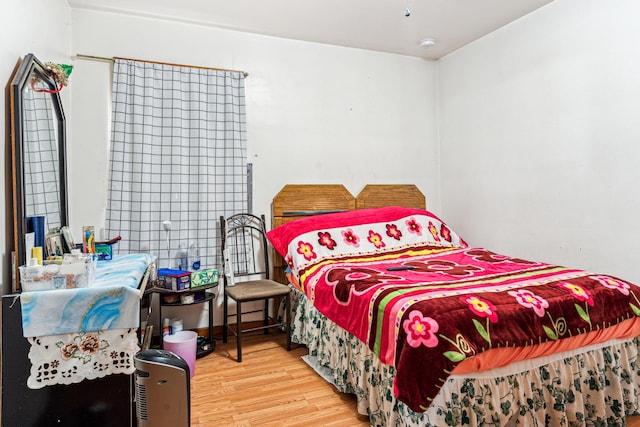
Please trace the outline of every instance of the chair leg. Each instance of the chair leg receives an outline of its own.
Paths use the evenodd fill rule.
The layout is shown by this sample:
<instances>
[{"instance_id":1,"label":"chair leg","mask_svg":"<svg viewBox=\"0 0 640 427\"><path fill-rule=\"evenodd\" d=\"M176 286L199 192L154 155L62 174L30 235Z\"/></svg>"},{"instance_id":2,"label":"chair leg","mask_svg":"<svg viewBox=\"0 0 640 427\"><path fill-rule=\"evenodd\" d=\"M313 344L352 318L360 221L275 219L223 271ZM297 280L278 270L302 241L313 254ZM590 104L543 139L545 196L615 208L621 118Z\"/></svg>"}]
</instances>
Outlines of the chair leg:
<instances>
[{"instance_id":1,"label":"chair leg","mask_svg":"<svg viewBox=\"0 0 640 427\"><path fill-rule=\"evenodd\" d=\"M228 298L226 294L225 294L223 298L223 332L222 330L223 335L222 337L223 343L227 343L228 335Z\"/></svg>"},{"instance_id":2,"label":"chair leg","mask_svg":"<svg viewBox=\"0 0 640 427\"><path fill-rule=\"evenodd\" d=\"M241 302L236 300L237 314L236 318L237 320L237 361L238 363L242 362L242 321Z\"/></svg>"},{"instance_id":3,"label":"chair leg","mask_svg":"<svg viewBox=\"0 0 640 427\"><path fill-rule=\"evenodd\" d=\"M291 351L291 312L292 314L291 307L291 295L290 293L287 297L286 295L285 304L286 302L285 311L285 317L287 340L287 351Z\"/></svg>"},{"instance_id":4,"label":"chair leg","mask_svg":"<svg viewBox=\"0 0 640 427\"><path fill-rule=\"evenodd\" d=\"M263 333L264 335L268 335L269 331L267 327L268 326L269 318L268 309L269 311L269 305L270 299L265 299L267 300L264 300L263 323Z\"/></svg>"}]
</instances>

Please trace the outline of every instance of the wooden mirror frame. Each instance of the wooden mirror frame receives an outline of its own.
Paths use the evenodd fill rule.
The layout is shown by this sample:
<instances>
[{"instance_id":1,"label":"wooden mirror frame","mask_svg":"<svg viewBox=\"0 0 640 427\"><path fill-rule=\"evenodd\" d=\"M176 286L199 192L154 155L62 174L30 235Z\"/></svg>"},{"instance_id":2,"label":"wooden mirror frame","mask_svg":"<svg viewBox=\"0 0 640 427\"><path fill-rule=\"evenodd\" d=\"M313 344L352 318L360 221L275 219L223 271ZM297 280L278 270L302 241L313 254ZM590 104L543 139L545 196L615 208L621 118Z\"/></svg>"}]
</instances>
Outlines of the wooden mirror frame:
<instances>
[{"instance_id":1,"label":"wooden mirror frame","mask_svg":"<svg viewBox=\"0 0 640 427\"><path fill-rule=\"evenodd\" d=\"M32 79L37 79L38 83L43 85L41 92L45 93L51 97L52 116L56 123L52 124L56 127L58 169L57 178L60 226L68 225L67 189L66 176L66 142L65 119L62 103L59 93L59 88L44 65L32 54L27 54L23 60L10 86L12 156L13 174L13 206L14 228L15 275L16 279L15 290L20 290L18 267L27 263L25 240L24 236L27 229L26 223L27 209L25 197L25 168L24 163L25 155L24 144L26 140L24 123L25 117L24 109L25 103L24 90L32 90Z\"/></svg>"}]
</instances>

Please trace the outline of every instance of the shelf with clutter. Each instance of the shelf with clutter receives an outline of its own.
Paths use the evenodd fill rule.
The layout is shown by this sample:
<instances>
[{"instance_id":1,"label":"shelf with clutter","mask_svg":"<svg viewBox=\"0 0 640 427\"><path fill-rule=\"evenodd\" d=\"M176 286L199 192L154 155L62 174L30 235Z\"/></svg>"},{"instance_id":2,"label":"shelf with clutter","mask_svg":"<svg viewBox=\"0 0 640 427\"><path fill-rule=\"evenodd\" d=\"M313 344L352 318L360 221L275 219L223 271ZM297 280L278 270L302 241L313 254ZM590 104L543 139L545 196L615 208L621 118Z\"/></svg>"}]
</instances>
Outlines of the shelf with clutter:
<instances>
[{"instance_id":1,"label":"shelf with clutter","mask_svg":"<svg viewBox=\"0 0 640 427\"><path fill-rule=\"evenodd\" d=\"M161 223L165 233L165 245L166 255L158 265L158 270L151 273L142 303L142 309L146 311L146 317L141 323L141 340L143 349L158 345L163 348L164 337L183 331L183 320L179 318L164 318L163 313L163 307L177 307L190 306L207 303L208 311L208 323L206 335L198 335L197 340L196 357L199 358L214 351L216 342L213 336L213 302L217 296L218 278L219 274L217 268L202 268L199 247L197 241L190 243L172 241L179 246L173 250L170 234L174 226L171 221L167 220ZM156 307L152 299L158 294L158 314L153 314L154 319L151 318L151 306ZM153 324L159 325L160 331L156 333ZM177 329L173 325L179 325Z\"/></svg>"},{"instance_id":2,"label":"shelf with clutter","mask_svg":"<svg viewBox=\"0 0 640 427\"><path fill-rule=\"evenodd\" d=\"M196 357L200 358L214 351L216 342L213 338L213 301L217 295L212 289L218 286L218 270L214 268L193 271L163 268L157 270L157 274L151 280L146 291L149 298L148 305L153 294L159 294L158 317L164 327L159 336L160 347L163 347L163 339L166 335L177 332L171 327L172 319L164 318L162 312L164 306L177 307L208 303L208 336L198 336ZM179 330L183 330L181 322ZM144 331L148 333L153 331Z\"/></svg>"}]
</instances>

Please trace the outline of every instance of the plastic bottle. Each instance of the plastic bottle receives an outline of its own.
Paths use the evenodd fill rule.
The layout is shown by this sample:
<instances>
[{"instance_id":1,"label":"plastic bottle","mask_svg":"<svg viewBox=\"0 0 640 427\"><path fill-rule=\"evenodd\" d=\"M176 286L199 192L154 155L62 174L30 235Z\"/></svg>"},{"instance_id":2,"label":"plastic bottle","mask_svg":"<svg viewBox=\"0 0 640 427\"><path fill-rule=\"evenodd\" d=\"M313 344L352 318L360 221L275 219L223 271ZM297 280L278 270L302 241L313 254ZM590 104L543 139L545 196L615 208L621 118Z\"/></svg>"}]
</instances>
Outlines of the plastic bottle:
<instances>
[{"instance_id":1,"label":"plastic bottle","mask_svg":"<svg viewBox=\"0 0 640 427\"><path fill-rule=\"evenodd\" d=\"M199 250L197 242L195 242L190 245L188 256L189 266L189 271L196 271L200 269L201 265Z\"/></svg>"},{"instance_id":2,"label":"plastic bottle","mask_svg":"<svg viewBox=\"0 0 640 427\"><path fill-rule=\"evenodd\" d=\"M169 336L171 332L170 324L170 320L169 318L165 318L163 323L162 334L163 338Z\"/></svg>"},{"instance_id":3,"label":"plastic bottle","mask_svg":"<svg viewBox=\"0 0 640 427\"><path fill-rule=\"evenodd\" d=\"M140 344L141 346L144 342L145 333L146 331L147 321L141 321L140 324Z\"/></svg>"},{"instance_id":4,"label":"plastic bottle","mask_svg":"<svg viewBox=\"0 0 640 427\"><path fill-rule=\"evenodd\" d=\"M185 243L181 243L179 247L179 249L176 254L175 260L176 268L179 270L188 270L189 267L188 262L188 252Z\"/></svg>"},{"instance_id":5,"label":"plastic bottle","mask_svg":"<svg viewBox=\"0 0 640 427\"><path fill-rule=\"evenodd\" d=\"M156 286L158 278L157 270L157 266L155 262L155 261L149 265L148 270L149 275L148 276L147 288L152 288Z\"/></svg>"},{"instance_id":6,"label":"plastic bottle","mask_svg":"<svg viewBox=\"0 0 640 427\"><path fill-rule=\"evenodd\" d=\"M174 319L171 321L170 330L170 334L172 335L183 330L183 323L182 319Z\"/></svg>"},{"instance_id":7,"label":"plastic bottle","mask_svg":"<svg viewBox=\"0 0 640 427\"><path fill-rule=\"evenodd\" d=\"M36 247L32 248L32 257L36 258L38 266L43 264L43 248L41 247Z\"/></svg>"}]
</instances>

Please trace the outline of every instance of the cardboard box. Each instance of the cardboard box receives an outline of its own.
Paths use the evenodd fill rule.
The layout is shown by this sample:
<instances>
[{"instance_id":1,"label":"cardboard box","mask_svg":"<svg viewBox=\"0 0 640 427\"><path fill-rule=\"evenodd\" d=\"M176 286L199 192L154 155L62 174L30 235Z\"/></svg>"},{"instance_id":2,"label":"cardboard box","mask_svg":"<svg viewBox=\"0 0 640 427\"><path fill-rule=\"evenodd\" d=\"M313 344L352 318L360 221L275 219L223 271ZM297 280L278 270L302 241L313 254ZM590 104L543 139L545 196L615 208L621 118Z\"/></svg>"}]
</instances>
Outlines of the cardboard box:
<instances>
[{"instance_id":1,"label":"cardboard box","mask_svg":"<svg viewBox=\"0 0 640 427\"><path fill-rule=\"evenodd\" d=\"M191 273L191 288L194 288L214 284L218 282L219 275L217 269L213 268L211 269L198 270Z\"/></svg>"},{"instance_id":2,"label":"cardboard box","mask_svg":"<svg viewBox=\"0 0 640 427\"><path fill-rule=\"evenodd\" d=\"M95 252L98 256L99 261L100 260L112 260L112 245L107 243L96 243L95 246Z\"/></svg>"},{"instance_id":3,"label":"cardboard box","mask_svg":"<svg viewBox=\"0 0 640 427\"><path fill-rule=\"evenodd\" d=\"M170 269L158 269L158 286L167 289L177 291L185 290L190 288L191 276L191 272L187 271Z\"/></svg>"}]
</instances>

